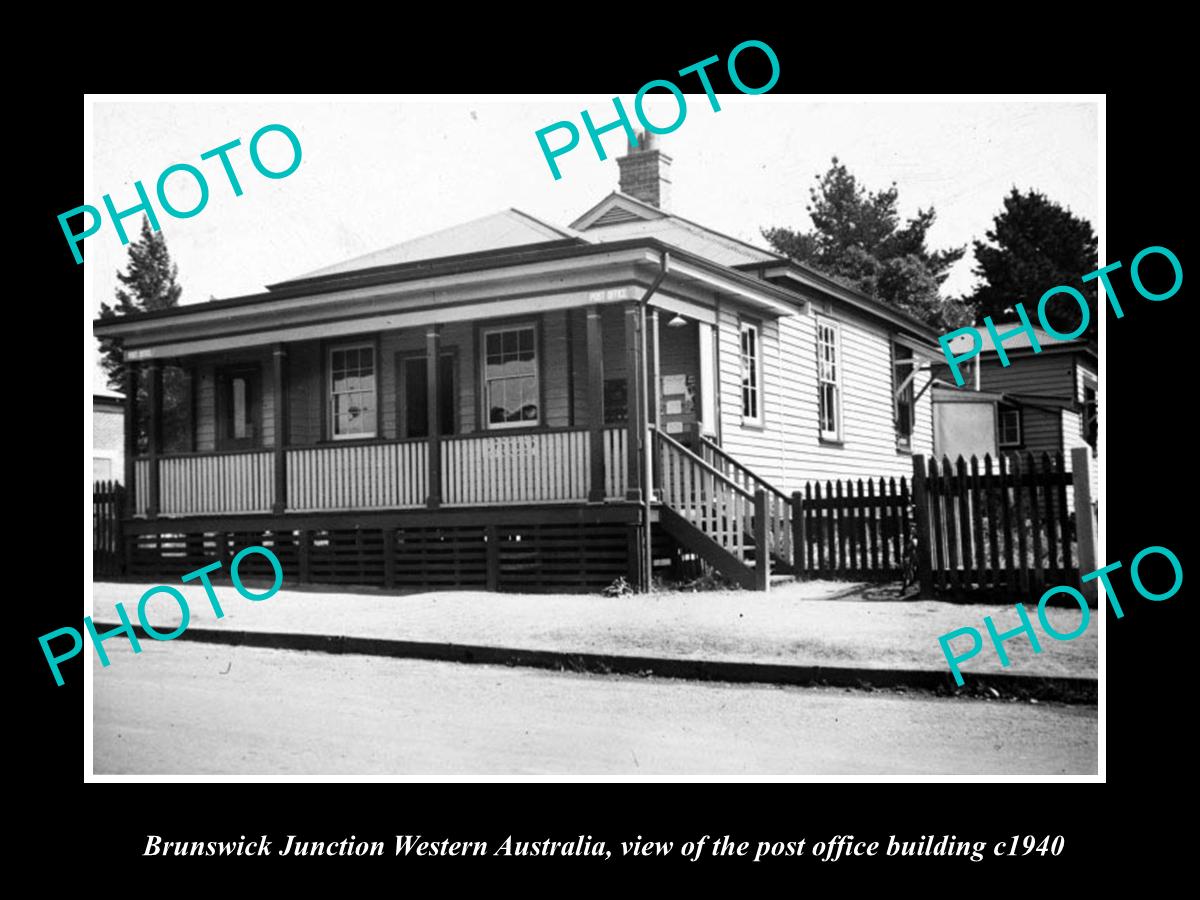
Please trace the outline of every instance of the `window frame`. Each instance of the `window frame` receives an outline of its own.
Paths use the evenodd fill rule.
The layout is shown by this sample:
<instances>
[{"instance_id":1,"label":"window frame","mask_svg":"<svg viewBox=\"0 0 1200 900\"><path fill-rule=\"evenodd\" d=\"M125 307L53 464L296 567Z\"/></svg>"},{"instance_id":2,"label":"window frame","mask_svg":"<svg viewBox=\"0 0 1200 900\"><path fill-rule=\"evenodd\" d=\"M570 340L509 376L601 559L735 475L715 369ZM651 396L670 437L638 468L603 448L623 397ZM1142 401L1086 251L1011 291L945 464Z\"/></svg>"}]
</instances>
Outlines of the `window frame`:
<instances>
[{"instance_id":1,"label":"window frame","mask_svg":"<svg viewBox=\"0 0 1200 900\"><path fill-rule=\"evenodd\" d=\"M999 404L997 411L997 448L1002 449L1022 449L1024 437L1023 412L1020 406L1005 404ZM1013 442L1004 442L1005 431L1004 426L1004 417L1006 413L1015 413L1017 424L1017 440Z\"/></svg>"},{"instance_id":2,"label":"window frame","mask_svg":"<svg viewBox=\"0 0 1200 900\"><path fill-rule=\"evenodd\" d=\"M892 385L893 413L896 451L908 453L912 452L916 423L916 380L915 375L920 365L916 351L911 347L894 339L891 343L893 380ZM900 428L900 416L901 408L899 390L899 384L905 378L912 374L905 392L908 402L908 433L902 436ZM906 360L898 355L897 351L902 349L908 352L907 362L902 373L900 363Z\"/></svg>"},{"instance_id":3,"label":"window frame","mask_svg":"<svg viewBox=\"0 0 1200 900\"><path fill-rule=\"evenodd\" d=\"M762 323L758 320L743 317L739 317L739 389L741 397L741 421L743 425L762 427L765 421L764 408L765 394L763 380L764 367L763 360ZM755 404L755 414L751 415L746 413L746 370L745 335L749 330L754 334L754 354L752 376L754 380L753 393Z\"/></svg>"},{"instance_id":4,"label":"window frame","mask_svg":"<svg viewBox=\"0 0 1200 900\"><path fill-rule=\"evenodd\" d=\"M545 406L541 374L542 346L540 323L536 320L522 320L479 327L478 333L479 399L481 431L501 431L519 429L535 429L545 427ZM487 339L490 334L530 330L533 336L533 371L534 387L537 398L538 415L536 420L520 420L513 422L491 422L489 401L487 365Z\"/></svg>"},{"instance_id":5,"label":"window frame","mask_svg":"<svg viewBox=\"0 0 1200 900\"><path fill-rule=\"evenodd\" d=\"M380 411L379 407L381 374L379 349L375 340L361 341L328 344L325 349L325 397L324 404L326 424L327 440L337 442L377 440L380 436ZM369 349L372 353L373 407L374 414L371 433L360 433L340 435L336 434L336 415L333 386L334 371L332 357L336 351Z\"/></svg>"},{"instance_id":6,"label":"window frame","mask_svg":"<svg viewBox=\"0 0 1200 900\"><path fill-rule=\"evenodd\" d=\"M815 340L817 363L816 378L818 391L817 404L817 422L820 441L830 443L844 443L843 399L844 385L841 331L841 322L817 316ZM833 337L834 363L835 377L833 381L827 381L822 378L823 345L821 332L823 328L831 330ZM834 416L835 428L832 432L824 429L821 414L821 408L824 393L823 389L826 384L832 384L835 389Z\"/></svg>"},{"instance_id":7,"label":"window frame","mask_svg":"<svg viewBox=\"0 0 1200 900\"><path fill-rule=\"evenodd\" d=\"M1095 449L1098 442L1098 376L1082 369L1080 382L1079 413L1079 425L1080 435L1091 448ZM1089 405L1092 409L1092 416L1096 420L1090 432L1087 423ZM1094 396L1090 402L1087 399L1087 392L1090 387Z\"/></svg>"}]
</instances>

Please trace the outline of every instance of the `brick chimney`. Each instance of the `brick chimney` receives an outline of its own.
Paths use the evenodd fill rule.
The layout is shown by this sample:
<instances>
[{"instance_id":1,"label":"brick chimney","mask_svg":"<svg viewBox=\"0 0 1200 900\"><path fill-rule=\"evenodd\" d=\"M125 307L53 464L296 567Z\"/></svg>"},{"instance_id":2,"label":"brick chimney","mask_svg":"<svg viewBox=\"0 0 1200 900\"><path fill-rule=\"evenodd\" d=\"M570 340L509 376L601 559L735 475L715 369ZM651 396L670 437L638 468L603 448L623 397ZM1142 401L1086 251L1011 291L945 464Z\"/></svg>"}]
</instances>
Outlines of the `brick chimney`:
<instances>
[{"instance_id":1,"label":"brick chimney","mask_svg":"<svg viewBox=\"0 0 1200 900\"><path fill-rule=\"evenodd\" d=\"M629 147L626 155L617 159L620 170L619 190L623 193L659 208L666 209L669 199L671 158L655 147L655 137L651 132L638 133L638 147Z\"/></svg>"}]
</instances>

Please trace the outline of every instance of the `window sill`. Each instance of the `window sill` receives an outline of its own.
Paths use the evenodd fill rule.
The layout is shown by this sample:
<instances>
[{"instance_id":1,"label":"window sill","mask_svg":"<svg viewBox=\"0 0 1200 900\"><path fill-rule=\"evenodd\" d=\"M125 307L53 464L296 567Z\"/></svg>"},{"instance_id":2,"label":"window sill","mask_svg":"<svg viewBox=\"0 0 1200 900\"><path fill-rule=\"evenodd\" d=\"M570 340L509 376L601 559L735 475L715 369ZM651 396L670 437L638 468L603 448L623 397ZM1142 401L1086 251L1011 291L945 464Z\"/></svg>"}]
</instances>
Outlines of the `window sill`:
<instances>
[{"instance_id":1,"label":"window sill","mask_svg":"<svg viewBox=\"0 0 1200 900\"><path fill-rule=\"evenodd\" d=\"M907 446L897 445L896 448L896 453L900 455L907 456L913 456L913 450L911 445Z\"/></svg>"},{"instance_id":2,"label":"window sill","mask_svg":"<svg viewBox=\"0 0 1200 900\"><path fill-rule=\"evenodd\" d=\"M760 420L754 420L742 419L741 424L742 429L760 432L765 431L765 424Z\"/></svg>"},{"instance_id":3,"label":"window sill","mask_svg":"<svg viewBox=\"0 0 1200 900\"><path fill-rule=\"evenodd\" d=\"M825 437L819 437L819 442L821 445L841 448L845 448L845 443L843 439L837 439Z\"/></svg>"}]
</instances>

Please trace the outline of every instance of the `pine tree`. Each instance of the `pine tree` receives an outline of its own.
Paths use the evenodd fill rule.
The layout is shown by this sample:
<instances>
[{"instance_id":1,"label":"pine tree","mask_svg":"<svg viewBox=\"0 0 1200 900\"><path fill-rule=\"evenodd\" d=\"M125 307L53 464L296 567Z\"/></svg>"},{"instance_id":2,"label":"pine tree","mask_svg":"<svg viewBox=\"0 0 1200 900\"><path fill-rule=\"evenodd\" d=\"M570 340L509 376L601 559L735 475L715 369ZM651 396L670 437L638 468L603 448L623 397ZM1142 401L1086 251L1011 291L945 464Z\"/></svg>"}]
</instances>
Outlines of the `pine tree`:
<instances>
[{"instance_id":1,"label":"pine tree","mask_svg":"<svg viewBox=\"0 0 1200 900\"><path fill-rule=\"evenodd\" d=\"M101 302L100 318L107 319L138 312L168 309L178 306L182 290L178 282L178 267L172 262L162 233L151 230L148 220L144 216L139 238L129 244L126 271L116 273L119 283L114 306ZM169 364L162 371L162 412L161 431L164 450L190 449L191 436L191 387L189 373ZM112 388L125 392L125 368L120 343L113 339L101 339L102 364ZM142 453L147 445L148 410L146 380L141 378L137 386L137 446Z\"/></svg>"},{"instance_id":2,"label":"pine tree","mask_svg":"<svg viewBox=\"0 0 1200 900\"><path fill-rule=\"evenodd\" d=\"M1098 249L1096 237L1091 224L1033 189L1024 195L1015 186L1003 201L1003 210L994 217L992 229L986 232L988 242L974 241L975 275L984 281L969 299L976 305L980 316L992 316L995 321L1015 320L1014 305L1021 302L1033 320L1040 297L1053 286L1064 285L1074 287L1087 299L1091 313L1083 339L1096 340L1098 326L1096 281L1082 283L1081 278L1097 269ZM1046 318L1056 331L1066 334L1073 332L1080 323L1082 312L1067 296L1046 305Z\"/></svg>"},{"instance_id":3,"label":"pine tree","mask_svg":"<svg viewBox=\"0 0 1200 900\"><path fill-rule=\"evenodd\" d=\"M932 251L926 246L927 233L936 220L935 209L920 210L903 224L898 210L898 189L894 183L884 191L868 192L835 156L829 171L817 177L818 185L810 190L809 214L815 227L808 233L779 227L762 229L762 234L776 251L813 267L859 291L911 315L939 329L955 327L970 319L972 310L960 301L942 297L940 291L952 265L964 256L966 247Z\"/></svg>"},{"instance_id":4,"label":"pine tree","mask_svg":"<svg viewBox=\"0 0 1200 900\"><path fill-rule=\"evenodd\" d=\"M172 262L162 232L151 231L148 219L144 216L139 238L128 245L128 259L126 272L118 272L116 276L121 286L116 290L116 304L101 303L100 318L107 319L143 311L161 310L178 306L182 288L177 282L178 273L176 264ZM124 367L120 345L113 339L101 339L102 363L111 388L124 391Z\"/></svg>"}]
</instances>

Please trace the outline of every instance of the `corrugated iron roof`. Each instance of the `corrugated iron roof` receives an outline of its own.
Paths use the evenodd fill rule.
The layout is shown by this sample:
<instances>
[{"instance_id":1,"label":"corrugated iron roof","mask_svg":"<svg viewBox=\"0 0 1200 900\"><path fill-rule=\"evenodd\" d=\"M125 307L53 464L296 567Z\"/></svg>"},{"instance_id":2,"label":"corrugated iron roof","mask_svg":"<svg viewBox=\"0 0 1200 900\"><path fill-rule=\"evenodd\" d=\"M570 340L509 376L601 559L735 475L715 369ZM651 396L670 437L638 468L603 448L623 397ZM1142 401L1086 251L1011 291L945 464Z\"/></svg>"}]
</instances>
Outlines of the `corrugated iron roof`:
<instances>
[{"instance_id":1,"label":"corrugated iron roof","mask_svg":"<svg viewBox=\"0 0 1200 900\"><path fill-rule=\"evenodd\" d=\"M396 245L307 273L269 287L314 278L337 275L360 270L533 244L544 241L560 241L566 238L580 239L576 233L549 224L518 210L512 208L427 234Z\"/></svg>"}]
</instances>

